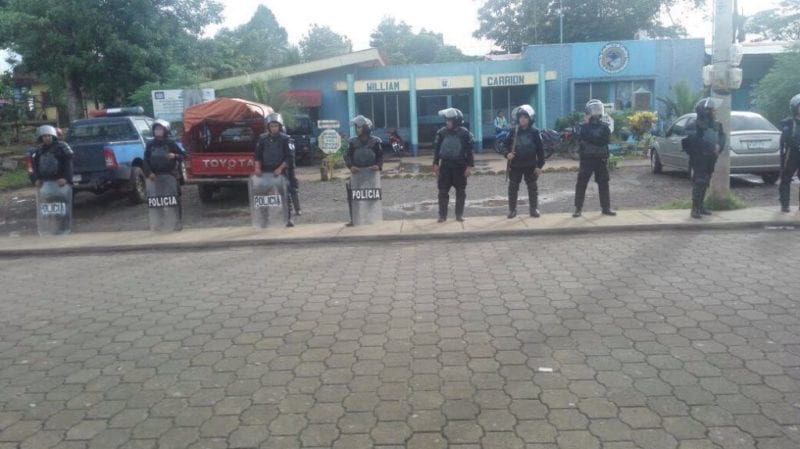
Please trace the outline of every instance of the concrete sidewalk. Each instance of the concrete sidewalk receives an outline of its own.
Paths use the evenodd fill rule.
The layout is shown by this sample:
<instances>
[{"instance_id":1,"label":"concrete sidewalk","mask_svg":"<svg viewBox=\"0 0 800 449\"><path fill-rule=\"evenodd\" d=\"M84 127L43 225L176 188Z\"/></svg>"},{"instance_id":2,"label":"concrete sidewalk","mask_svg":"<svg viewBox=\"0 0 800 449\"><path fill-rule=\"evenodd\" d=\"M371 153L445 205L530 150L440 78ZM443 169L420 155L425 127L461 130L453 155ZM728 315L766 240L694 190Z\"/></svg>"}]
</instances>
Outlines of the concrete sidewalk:
<instances>
[{"instance_id":1,"label":"concrete sidewalk","mask_svg":"<svg viewBox=\"0 0 800 449\"><path fill-rule=\"evenodd\" d=\"M714 229L761 229L771 227L800 228L800 213L782 214L775 208L750 208L736 211L720 212L702 220L691 220L687 210L622 210L617 217L605 217L594 211L586 212L583 218L576 219L567 214L547 214L538 219L520 217L509 220L502 216L484 217L468 217L462 224L453 220L440 224L432 219L386 221L378 225L349 228L340 223L301 225L291 229L259 230L248 227L238 227L191 229L172 234L156 234L146 231L124 232L82 233L59 237L12 237L0 239L0 257L17 257L39 255L102 253L110 252L224 248L282 244L322 244L403 241L435 239L466 239L495 236L515 236L568 235L605 232L660 231Z\"/></svg>"}]
</instances>

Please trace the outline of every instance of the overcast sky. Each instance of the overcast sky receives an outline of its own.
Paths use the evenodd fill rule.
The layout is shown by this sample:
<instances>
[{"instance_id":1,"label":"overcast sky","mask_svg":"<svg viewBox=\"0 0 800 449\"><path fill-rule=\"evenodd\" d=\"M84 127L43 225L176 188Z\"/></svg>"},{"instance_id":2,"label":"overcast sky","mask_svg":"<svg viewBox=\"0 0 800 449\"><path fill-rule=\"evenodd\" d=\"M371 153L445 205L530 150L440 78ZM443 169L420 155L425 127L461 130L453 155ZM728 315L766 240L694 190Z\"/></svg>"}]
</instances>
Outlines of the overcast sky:
<instances>
[{"instance_id":1,"label":"overcast sky","mask_svg":"<svg viewBox=\"0 0 800 449\"><path fill-rule=\"evenodd\" d=\"M479 0L340 0L330 1L308 0L221 0L225 7L223 27L234 27L248 21L259 4L264 4L272 10L281 25L286 28L291 42L296 44L306 32L311 23L330 26L335 32L346 35L353 41L355 51L368 48L370 33L384 16L390 15L413 26L416 32L423 27L443 34L445 43L459 47L466 54L477 55L487 54L493 47L491 42L473 38L471 33L478 28L477 11L483 2ZM686 26L691 37L705 37L710 44L711 32L710 13L713 0L707 0L708 4L704 12L687 10L673 11L673 17ZM739 0L739 5L746 15L774 7L778 0ZM0 70L5 70L5 53L1 52ZM220 26L208 29L208 34L213 34Z\"/></svg>"}]
</instances>

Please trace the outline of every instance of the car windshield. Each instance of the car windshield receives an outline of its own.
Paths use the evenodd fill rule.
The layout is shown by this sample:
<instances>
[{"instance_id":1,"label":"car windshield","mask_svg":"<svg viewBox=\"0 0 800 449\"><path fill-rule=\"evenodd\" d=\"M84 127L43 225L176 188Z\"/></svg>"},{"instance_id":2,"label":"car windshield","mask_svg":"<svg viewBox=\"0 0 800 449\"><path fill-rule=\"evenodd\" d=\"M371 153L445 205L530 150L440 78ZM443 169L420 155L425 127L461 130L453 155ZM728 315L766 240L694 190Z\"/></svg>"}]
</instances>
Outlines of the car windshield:
<instances>
[{"instance_id":1,"label":"car windshield","mask_svg":"<svg viewBox=\"0 0 800 449\"><path fill-rule=\"evenodd\" d=\"M741 115L733 114L731 117L731 131L777 131L776 127L763 117L759 115Z\"/></svg>"},{"instance_id":2,"label":"car windshield","mask_svg":"<svg viewBox=\"0 0 800 449\"><path fill-rule=\"evenodd\" d=\"M309 135L313 133L312 128L312 123L310 118L304 117L294 117L292 121L291 126L287 126L287 134L296 135Z\"/></svg>"},{"instance_id":3,"label":"car windshield","mask_svg":"<svg viewBox=\"0 0 800 449\"><path fill-rule=\"evenodd\" d=\"M138 136L135 130L128 121L123 122L102 122L79 124L72 126L69 132L68 142L75 143L107 141L136 140Z\"/></svg>"}]
</instances>

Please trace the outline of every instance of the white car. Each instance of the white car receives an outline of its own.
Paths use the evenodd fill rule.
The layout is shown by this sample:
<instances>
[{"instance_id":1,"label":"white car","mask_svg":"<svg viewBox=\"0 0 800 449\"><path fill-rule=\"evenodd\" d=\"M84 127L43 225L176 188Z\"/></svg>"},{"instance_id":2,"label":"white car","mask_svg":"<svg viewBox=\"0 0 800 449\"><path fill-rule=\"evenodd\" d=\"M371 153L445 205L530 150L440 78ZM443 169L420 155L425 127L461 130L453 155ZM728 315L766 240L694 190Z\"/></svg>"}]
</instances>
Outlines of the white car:
<instances>
[{"instance_id":1,"label":"white car","mask_svg":"<svg viewBox=\"0 0 800 449\"><path fill-rule=\"evenodd\" d=\"M734 111L731 113L730 174L753 174L761 176L765 183L774 184L780 177L780 131L761 115L752 112ZM664 134L657 135L650 150L650 164L653 174L660 174L665 169L674 169L691 172L688 154L683 151L681 140L686 137L688 128L693 127L697 114L691 113L682 116L673 122Z\"/></svg>"}]
</instances>

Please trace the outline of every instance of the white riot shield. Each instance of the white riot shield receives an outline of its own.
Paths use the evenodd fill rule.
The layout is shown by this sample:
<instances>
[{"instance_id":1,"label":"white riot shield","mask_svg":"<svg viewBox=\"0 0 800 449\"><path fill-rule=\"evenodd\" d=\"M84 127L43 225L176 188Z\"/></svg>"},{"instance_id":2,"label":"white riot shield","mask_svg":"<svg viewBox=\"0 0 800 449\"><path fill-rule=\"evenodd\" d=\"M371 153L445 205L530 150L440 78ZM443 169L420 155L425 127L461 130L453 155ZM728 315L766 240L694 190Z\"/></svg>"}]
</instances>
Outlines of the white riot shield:
<instances>
[{"instance_id":1,"label":"white riot shield","mask_svg":"<svg viewBox=\"0 0 800 449\"><path fill-rule=\"evenodd\" d=\"M285 227L288 220L288 203L287 198L288 184L285 176L274 176L273 173L266 173L258 177L254 175L249 178L249 195L252 221L253 227L260 229Z\"/></svg>"},{"instance_id":2,"label":"white riot shield","mask_svg":"<svg viewBox=\"0 0 800 449\"><path fill-rule=\"evenodd\" d=\"M362 168L358 173L352 174L350 182L351 190L352 218L354 226L380 223L383 219L382 208L382 194L380 172Z\"/></svg>"},{"instance_id":3,"label":"white riot shield","mask_svg":"<svg viewBox=\"0 0 800 449\"><path fill-rule=\"evenodd\" d=\"M176 178L172 175L167 174L158 175L155 181L148 179L146 181L147 200L149 221L150 230L154 232L170 232L179 231L182 229L180 196L178 183Z\"/></svg>"},{"instance_id":4,"label":"white riot shield","mask_svg":"<svg viewBox=\"0 0 800 449\"><path fill-rule=\"evenodd\" d=\"M36 200L37 206L37 222L38 232L40 236L69 234L71 232L72 216L72 187L68 184L62 187L56 181L46 181L37 190Z\"/></svg>"}]
</instances>

